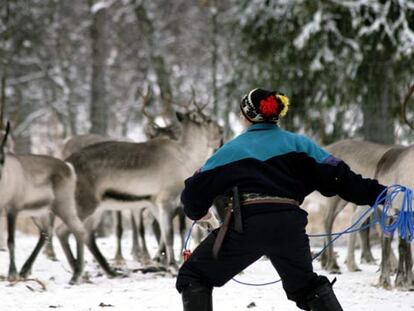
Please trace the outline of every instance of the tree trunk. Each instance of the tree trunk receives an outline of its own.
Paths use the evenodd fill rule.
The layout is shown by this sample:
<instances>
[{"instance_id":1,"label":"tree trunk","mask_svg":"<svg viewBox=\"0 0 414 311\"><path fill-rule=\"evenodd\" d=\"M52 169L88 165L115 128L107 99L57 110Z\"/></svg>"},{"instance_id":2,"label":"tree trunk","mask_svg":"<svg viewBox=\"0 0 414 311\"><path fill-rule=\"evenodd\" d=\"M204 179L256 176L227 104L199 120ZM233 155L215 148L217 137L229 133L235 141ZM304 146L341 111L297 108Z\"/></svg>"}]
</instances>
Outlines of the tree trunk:
<instances>
[{"instance_id":1,"label":"tree trunk","mask_svg":"<svg viewBox=\"0 0 414 311\"><path fill-rule=\"evenodd\" d=\"M363 116L364 122L362 131L365 139L378 143L390 144L394 143L394 125L391 111L393 83L391 64L387 64L385 61L377 63L370 63L365 67L366 77L366 92L364 92L362 106Z\"/></svg>"},{"instance_id":2,"label":"tree trunk","mask_svg":"<svg viewBox=\"0 0 414 311\"><path fill-rule=\"evenodd\" d=\"M218 101L218 87L217 80L218 58L218 36L219 32L218 15L217 1L214 0L212 4L211 11L212 35L212 48L211 46L212 52L212 81L213 103L213 110L215 117L220 118L219 112Z\"/></svg>"},{"instance_id":3,"label":"tree trunk","mask_svg":"<svg viewBox=\"0 0 414 311\"><path fill-rule=\"evenodd\" d=\"M143 5L142 1L137 1L135 11L135 15L138 21L141 21L143 24L143 30L148 41L150 57L150 60L153 66L154 73L155 73L160 91L160 95L163 108L164 112L166 116L170 116L174 113L172 105L172 100L173 96L172 89L170 81L170 73L164 58L158 49L157 44L156 32L152 21L148 15L146 10Z\"/></svg>"},{"instance_id":4,"label":"tree trunk","mask_svg":"<svg viewBox=\"0 0 414 311\"><path fill-rule=\"evenodd\" d=\"M106 91L106 67L107 51L106 38L107 28L106 26L107 10L104 6L97 11L93 13L93 21L91 27L92 55L92 67L91 90L91 108L90 112L91 128L90 132L95 134L106 135L108 126L108 107L106 99L107 96Z\"/></svg>"},{"instance_id":5,"label":"tree trunk","mask_svg":"<svg viewBox=\"0 0 414 311\"><path fill-rule=\"evenodd\" d=\"M91 26L92 61L91 95L90 117L91 125L90 133L101 135L107 135L108 125L108 105L106 100L107 96L106 85L106 70L107 48L106 40L107 28L106 22L107 16L107 8L103 6L93 13L93 20ZM113 226L113 220L112 213L107 211L103 213L101 221L97 231L97 236L106 236L111 233Z\"/></svg>"},{"instance_id":6,"label":"tree trunk","mask_svg":"<svg viewBox=\"0 0 414 311\"><path fill-rule=\"evenodd\" d=\"M16 108L14 111L15 128L17 128L19 124L26 121L26 119L33 111L34 106L27 104L22 104L23 100L22 93L20 89L17 87L15 88L17 103ZM18 134L13 136L14 142L14 151L18 154L26 154L31 153L31 143L30 128L30 124L28 127Z\"/></svg>"}]
</instances>

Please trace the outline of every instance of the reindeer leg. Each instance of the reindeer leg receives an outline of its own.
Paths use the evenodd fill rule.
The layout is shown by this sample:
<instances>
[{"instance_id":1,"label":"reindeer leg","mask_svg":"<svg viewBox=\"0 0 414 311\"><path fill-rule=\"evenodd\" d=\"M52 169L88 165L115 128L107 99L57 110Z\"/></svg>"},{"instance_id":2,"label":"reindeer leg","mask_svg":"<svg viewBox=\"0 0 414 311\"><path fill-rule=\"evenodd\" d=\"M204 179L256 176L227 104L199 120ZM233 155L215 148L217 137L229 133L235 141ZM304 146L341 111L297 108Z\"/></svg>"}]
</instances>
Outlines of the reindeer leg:
<instances>
[{"instance_id":1,"label":"reindeer leg","mask_svg":"<svg viewBox=\"0 0 414 311\"><path fill-rule=\"evenodd\" d=\"M341 273L334 253L333 244L329 245L326 251L327 255L326 265L324 267L326 270L330 272L330 273L337 274ZM335 207L328 210L328 214L326 218L325 219L325 228L327 233L332 233L333 225L335 219L340 210L342 210L342 209L344 205L340 207L339 208L337 203ZM330 243L332 239L332 237L327 235L326 239L326 243Z\"/></svg>"},{"instance_id":2,"label":"reindeer leg","mask_svg":"<svg viewBox=\"0 0 414 311\"><path fill-rule=\"evenodd\" d=\"M359 232L359 233L361 244L361 263L373 264L377 263L371 251L370 238L370 228L365 229ZM371 217L366 221L365 221L363 225L365 225L369 223Z\"/></svg>"},{"instance_id":3,"label":"reindeer leg","mask_svg":"<svg viewBox=\"0 0 414 311\"><path fill-rule=\"evenodd\" d=\"M86 242L88 247L92 254L99 264L107 274L108 276L113 277L121 276L121 274L120 274L113 269L109 264L99 249L96 243L95 231L88 232L88 233Z\"/></svg>"},{"instance_id":4,"label":"reindeer leg","mask_svg":"<svg viewBox=\"0 0 414 311\"><path fill-rule=\"evenodd\" d=\"M181 249L184 249L185 239L187 228L186 223L186 219L185 214L184 214L182 209L180 207L176 209L176 213L178 214L179 220L179 230L181 241Z\"/></svg>"},{"instance_id":5,"label":"reindeer leg","mask_svg":"<svg viewBox=\"0 0 414 311\"><path fill-rule=\"evenodd\" d=\"M78 284L82 275L84 268L84 243L86 235L86 232L82 222L78 217L75 209L73 205L63 197L64 198L58 198L53 208L53 212L64 222L68 229L74 236L76 241L77 249L77 257L75 261L71 252L68 241L66 236L66 241L67 245L65 246L64 242L65 235L67 235L63 229L63 242L62 246L73 269L73 274L69 284Z\"/></svg>"},{"instance_id":6,"label":"reindeer leg","mask_svg":"<svg viewBox=\"0 0 414 311\"><path fill-rule=\"evenodd\" d=\"M117 249L115 257L115 260L116 264L120 265L125 263L125 260L122 254L122 239L123 231L122 216L122 212L120 211L116 211L116 231L117 245Z\"/></svg>"},{"instance_id":7,"label":"reindeer leg","mask_svg":"<svg viewBox=\"0 0 414 311\"><path fill-rule=\"evenodd\" d=\"M348 239L348 243L347 254L346 263L348 270L348 271L352 272L361 271L361 270L357 265L355 261L355 251L356 237L356 233L350 233Z\"/></svg>"},{"instance_id":8,"label":"reindeer leg","mask_svg":"<svg viewBox=\"0 0 414 311\"><path fill-rule=\"evenodd\" d=\"M399 256L397 272L395 282L395 287L401 289L406 287L407 285L407 275L405 267L405 263L408 251L407 244L403 239L399 238L399 247L398 245Z\"/></svg>"},{"instance_id":9,"label":"reindeer leg","mask_svg":"<svg viewBox=\"0 0 414 311\"><path fill-rule=\"evenodd\" d=\"M166 252L165 243L161 235L161 231L159 222L154 220L152 224L153 231L156 238L158 242L158 248L157 252L154 257L154 261L165 264L168 264L166 263L166 259L165 252Z\"/></svg>"},{"instance_id":10,"label":"reindeer leg","mask_svg":"<svg viewBox=\"0 0 414 311\"><path fill-rule=\"evenodd\" d=\"M398 245L398 249L399 255L397 275L395 279L395 287L401 289L414 290L413 277L413 273L412 268L413 266L410 243L409 243L401 238L399 238Z\"/></svg>"},{"instance_id":11,"label":"reindeer leg","mask_svg":"<svg viewBox=\"0 0 414 311\"><path fill-rule=\"evenodd\" d=\"M57 227L56 232L58 238L63 250L65 255L72 270L73 271L74 271L76 263L76 261L70 248L69 240L69 236L70 232L65 224L62 224Z\"/></svg>"},{"instance_id":12,"label":"reindeer leg","mask_svg":"<svg viewBox=\"0 0 414 311\"><path fill-rule=\"evenodd\" d=\"M57 235L60 242L65 255L71 268L73 272L73 275L69 283L73 285L73 284L77 284L80 282L80 278L84 270L84 233L79 234L79 233L75 234L75 238L77 243L77 258L76 260L70 248L69 240L69 236L70 232L68 228L65 224L61 224L56 230Z\"/></svg>"},{"instance_id":13,"label":"reindeer leg","mask_svg":"<svg viewBox=\"0 0 414 311\"><path fill-rule=\"evenodd\" d=\"M381 271L378 286L382 287L385 289L391 289L390 272L390 268L389 259L391 247L391 242L392 238L390 237L386 237L382 232L382 256L380 268Z\"/></svg>"},{"instance_id":14,"label":"reindeer leg","mask_svg":"<svg viewBox=\"0 0 414 311\"><path fill-rule=\"evenodd\" d=\"M84 269L84 247L85 233L83 227L81 230L77 231L78 230L74 231L73 232L75 236L77 248L77 259L75 265L75 267L72 278L70 281L70 284L78 284L80 281L80 277L82 276Z\"/></svg>"},{"instance_id":15,"label":"reindeer leg","mask_svg":"<svg viewBox=\"0 0 414 311\"><path fill-rule=\"evenodd\" d=\"M84 269L84 244L86 233L82 223L76 215L72 215L75 217L67 218L60 218L66 219L65 223L67 228L63 226L58 229L57 233L61 242L64 252L73 270L73 274L71 279L69 283L73 285L74 284L80 284L80 277L82 276ZM75 259L70 249L70 246L68 241L69 231L73 233L75 237L77 248L77 258Z\"/></svg>"},{"instance_id":16,"label":"reindeer leg","mask_svg":"<svg viewBox=\"0 0 414 311\"><path fill-rule=\"evenodd\" d=\"M160 216L160 224L162 240L165 242L167 261L167 266L171 272L176 273L177 271L177 267L174 255L173 244L173 239L174 237L173 232L171 206L167 203L163 202L165 203L161 205Z\"/></svg>"},{"instance_id":17,"label":"reindeer leg","mask_svg":"<svg viewBox=\"0 0 414 311\"><path fill-rule=\"evenodd\" d=\"M328 258L327 251L323 251L320 255L319 257L321 262L321 267L324 269L326 269L327 263L328 262ZM323 244L323 248L325 248L327 244L326 245L326 240L328 239L324 238Z\"/></svg>"},{"instance_id":18,"label":"reindeer leg","mask_svg":"<svg viewBox=\"0 0 414 311\"><path fill-rule=\"evenodd\" d=\"M355 259L356 236L356 233L352 233L348 235L347 255L345 262L349 271L352 272L361 271L357 265ZM355 213L356 207L356 205L353 205L354 208L354 212L352 216L351 221L353 224L356 219L357 218Z\"/></svg>"},{"instance_id":19,"label":"reindeer leg","mask_svg":"<svg viewBox=\"0 0 414 311\"><path fill-rule=\"evenodd\" d=\"M398 261L397 256L395 254L393 249L391 248L390 247L390 252L388 262L389 260L390 271L391 275L393 275L397 273Z\"/></svg>"},{"instance_id":20,"label":"reindeer leg","mask_svg":"<svg viewBox=\"0 0 414 311\"><path fill-rule=\"evenodd\" d=\"M139 222L139 235L142 247L142 254L143 262L146 264L150 262L150 257L147 246L145 236L145 232L144 215L145 209L142 209L139 214L140 215Z\"/></svg>"},{"instance_id":21,"label":"reindeer leg","mask_svg":"<svg viewBox=\"0 0 414 311\"><path fill-rule=\"evenodd\" d=\"M139 229L137 228L139 224L140 212L135 211L131 211L131 217L132 237L132 246L131 253L133 257L136 261L140 262L141 260L140 252L141 252L139 243L138 238L138 233Z\"/></svg>"},{"instance_id":22,"label":"reindeer leg","mask_svg":"<svg viewBox=\"0 0 414 311\"><path fill-rule=\"evenodd\" d=\"M97 227L99 223L99 219L98 215L91 215L84 222L86 230L86 238L85 240L88 247L95 259L98 263L103 269L108 276L112 277L116 277L121 275L114 270L109 264L99 249L96 243L96 238L95 234Z\"/></svg>"},{"instance_id":23,"label":"reindeer leg","mask_svg":"<svg viewBox=\"0 0 414 311\"><path fill-rule=\"evenodd\" d=\"M6 224L6 217L3 216L3 208L0 208L0 251L7 251L7 241Z\"/></svg>"},{"instance_id":24,"label":"reindeer leg","mask_svg":"<svg viewBox=\"0 0 414 311\"><path fill-rule=\"evenodd\" d=\"M18 276L16 267L15 262L15 234L16 220L17 214L13 211L8 211L7 215L8 233L8 246L10 262L9 265L8 280L10 281L14 281L18 280Z\"/></svg>"},{"instance_id":25,"label":"reindeer leg","mask_svg":"<svg viewBox=\"0 0 414 311\"><path fill-rule=\"evenodd\" d=\"M412 251L410 243L404 242L406 243L407 251L405 258L405 266L407 278L407 284L408 290L413 291L414 289L414 285L413 266Z\"/></svg>"},{"instance_id":26,"label":"reindeer leg","mask_svg":"<svg viewBox=\"0 0 414 311\"><path fill-rule=\"evenodd\" d=\"M57 261L57 258L54 250L53 241L53 229L54 225L55 217L51 212L48 217L49 217L49 225L51 228L49 235L47 237L47 242L43 252L46 256L48 258L53 261Z\"/></svg>"},{"instance_id":27,"label":"reindeer leg","mask_svg":"<svg viewBox=\"0 0 414 311\"><path fill-rule=\"evenodd\" d=\"M34 262L45 243L48 238L51 229L49 225L44 223L43 219L38 219L32 218L34 222L39 229L39 239L37 244L35 248L29 257L24 264L19 274L22 279L26 279L31 273L32 267Z\"/></svg>"},{"instance_id":28,"label":"reindeer leg","mask_svg":"<svg viewBox=\"0 0 414 311\"><path fill-rule=\"evenodd\" d=\"M147 247L145 237L145 231L144 216L145 208L141 208L140 210L134 211L132 215L133 231L133 247L132 251L133 253L134 259L143 264L146 265L151 261L149 253Z\"/></svg>"}]
</instances>

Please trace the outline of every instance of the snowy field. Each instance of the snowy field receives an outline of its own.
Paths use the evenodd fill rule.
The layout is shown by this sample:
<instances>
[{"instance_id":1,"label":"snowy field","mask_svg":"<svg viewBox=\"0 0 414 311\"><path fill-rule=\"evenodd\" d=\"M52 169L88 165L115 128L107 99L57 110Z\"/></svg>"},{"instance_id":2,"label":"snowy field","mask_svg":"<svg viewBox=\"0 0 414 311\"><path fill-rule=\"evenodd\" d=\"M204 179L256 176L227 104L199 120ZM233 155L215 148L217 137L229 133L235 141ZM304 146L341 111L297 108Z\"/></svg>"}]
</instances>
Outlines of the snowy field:
<instances>
[{"instance_id":1,"label":"snowy field","mask_svg":"<svg viewBox=\"0 0 414 311\"><path fill-rule=\"evenodd\" d=\"M0 284L0 311L29 310L75 310L79 311L100 310L114 310L137 311L146 310L169 311L182 310L180 297L174 289L175 277L156 274L146 274L130 272L128 277L116 279L107 279L91 258L90 253L86 251L87 262L85 268L89 276L89 282L74 286L67 285L71 275L70 269L56 240L56 250L59 261L53 262L47 259L41 254L34 266L32 276L46 285L46 290L42 290L40 284L34 281L29 281L12 284L4 280L8 267L8 252L0 252L0 274L3 280ZM359 265L364 271L351 273L347 272L337 276L338 280L334 288L345 311L414 311L414 292L388 291L374 287L378 279L377 266ZM223 287L214 290L214 310L219 311L243 310L274 311L289 311L298 310L293 303L287 300L280 284L263 287L248 287L231 281ZM278 278L268 260L260 260L246 270L238 279L247 282L264 282L274 280ZM37 241L35 237L17 234L16 254L19 268ZM98 240L103 251L109 258L113 258L115 250L114 237ZM141 267L129 257L130 239L128 235L124 240L124 254L127 259L127 267L130 271ZM345 247L338 247L339 263L344 263ZM380 249L375 247L374 256L379 259ZM155 252L155 242L150 240L151 252ZM315 262L316 271L322 273L319 262ZM331 280L334 276L328 276Z\"/></svg>"}]
</instances>

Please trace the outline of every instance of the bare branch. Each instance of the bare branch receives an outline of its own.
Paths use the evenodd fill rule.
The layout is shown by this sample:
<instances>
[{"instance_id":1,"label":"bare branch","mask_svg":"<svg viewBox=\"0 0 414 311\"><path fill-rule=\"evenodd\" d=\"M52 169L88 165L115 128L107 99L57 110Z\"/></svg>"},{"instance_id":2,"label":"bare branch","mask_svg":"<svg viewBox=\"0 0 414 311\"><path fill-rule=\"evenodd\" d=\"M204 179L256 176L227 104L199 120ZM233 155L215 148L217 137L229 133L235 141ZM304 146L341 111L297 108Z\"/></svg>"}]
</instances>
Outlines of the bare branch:
<instances>
[{"instance_id":1,"label":"bare branch","mask_svg":"<svg viewBox=\"0 0 414 311\"><path fill-rule=\"evenodd\" d=\"M47 291L47 287L46 287L45 283L36 278L29 278L29 279L13 281L14 282L10 282L10 286L15 286L16 284L24 282L24 283L29 282L33 282L37 283L40 287L40 289L37 289L37 290L28 285L25 286L30 290L34 292L36 291L41 292Z\"/></svg>"}]
</instances>

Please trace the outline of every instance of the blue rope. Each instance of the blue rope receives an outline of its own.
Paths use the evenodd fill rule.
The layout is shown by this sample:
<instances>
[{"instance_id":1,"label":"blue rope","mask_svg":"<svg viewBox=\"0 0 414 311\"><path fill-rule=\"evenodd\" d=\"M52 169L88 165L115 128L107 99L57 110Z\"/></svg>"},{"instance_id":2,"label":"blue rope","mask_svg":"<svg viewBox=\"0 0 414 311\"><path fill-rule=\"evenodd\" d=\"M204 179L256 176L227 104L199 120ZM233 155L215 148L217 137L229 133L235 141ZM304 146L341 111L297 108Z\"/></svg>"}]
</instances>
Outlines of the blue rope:
<instances>
[{"instance_id":1,"label":"blue rope","mask_svg":"<svg viewBox=\"0 0 414 311\"><path fill-rule=\"evenodd\" d=\"M414 214L412 206L413 195L413 191L409 188L399 185L393 185L381 191L374 204L359 217L356 222L346 229L342 231L333 233L317 234L307 235L310 237L319 237L336 236L328 244L323 247L321 251L316 254L312 259L313 261L318 257L331 245L339 238L343 235L367 229L379 223L382 230L385 234L392 235L397 230L398 230L400 237L408 243L414 241ZM397 197L399 193L403 193L402 204L398 214L394 215L390 215L393 200ZM273 281L259 284L243 282L233 278L232 280L239 284L251 286L265 286L278 283L282 280L280 279ZM374 218L368 225L356 227L357 225L371 213L376 213ZM191 236L191 232L197 221L194 221L187 235L185 245L185 249L187 249L187 244ZM384 208L378 213L380 203L384 205ZM395 218L394 222L391 220Z\"/></svg>"},{"instance_id":2,"label":"blue rope","mask_svg":"<svg viewBox=\"0 0 414 311\"><path fill-rule=\"evenodd\" d=\"M184 247L183 251L189 249L188 245L191 238L191 236L193 228L197 222L195 221L194 220L190 228L187 233L184 244L183 249Z\"/></svg>"}]
</instances>

